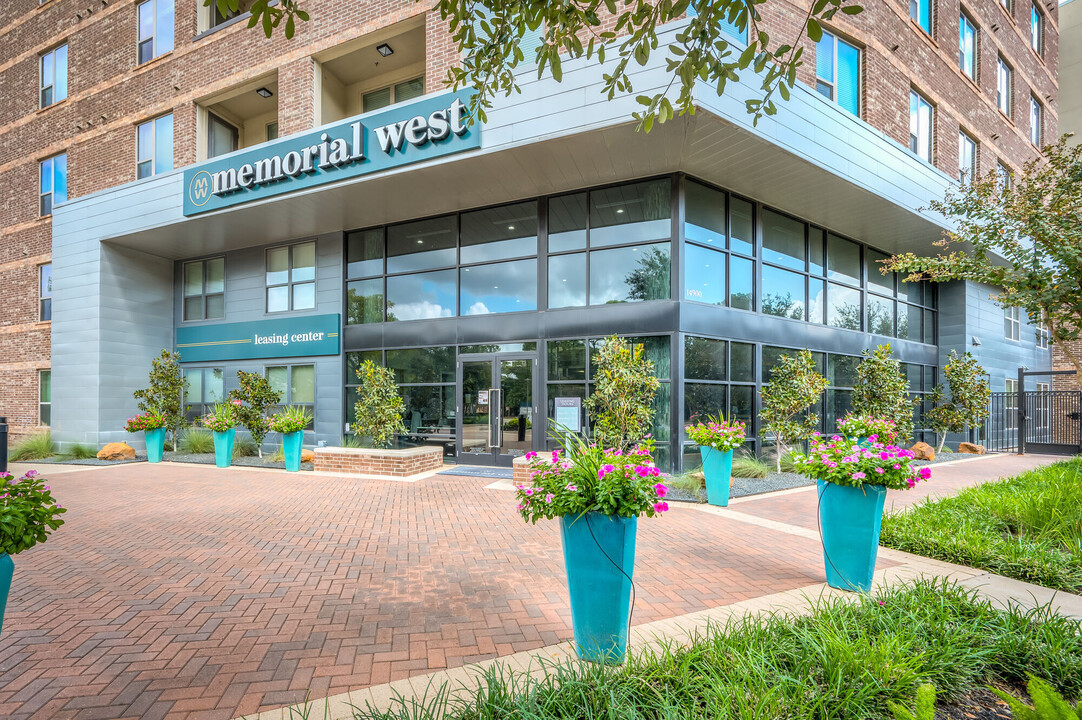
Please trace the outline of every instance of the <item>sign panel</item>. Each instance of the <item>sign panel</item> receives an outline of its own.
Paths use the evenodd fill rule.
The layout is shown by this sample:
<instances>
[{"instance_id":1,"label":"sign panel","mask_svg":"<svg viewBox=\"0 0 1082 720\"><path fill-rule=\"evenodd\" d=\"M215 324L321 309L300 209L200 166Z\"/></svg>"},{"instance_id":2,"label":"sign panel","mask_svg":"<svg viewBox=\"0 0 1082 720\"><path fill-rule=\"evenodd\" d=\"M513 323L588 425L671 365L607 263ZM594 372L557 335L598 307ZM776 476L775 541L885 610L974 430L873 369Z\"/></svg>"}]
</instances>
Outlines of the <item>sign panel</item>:
<instances>
[{"instance_id":1,"label":"sign panel","mask_svg":"<svg viewBox=\"0 0 1082 720\"><path fill-rule=\"evenodd\" d=\"M340 353L340 314L326 314L313 316L295 317L240 323L228 323L182 327L177 329L176 348L184 362L191 362L335 355Z\"/></svg>"},{"instance_id":2,"label":"sign panel","mask_svg":"<svg viewBox=\"0 0 1082 720\"><path fill-rule=\"evenodd\" d=\"M184 171L183 214L188 216L434 158L480 147L481 124L467 127L467 103L473 90L467 89L423 99L417 102L347 119L306 134L290 136L190 167Z\"/></svg>"},{"instance_id":3,"label":"sign panel","mask_svg":"<svg viewBox=\"0 0 1082 720\"><path fill-rule=\"evenodd\" d=\"M559 397L554 399L555 405L555 416L554 421L561 431L564 429L571 432L578 433L582 432L581 423L581 409L582 399L577 397Z\"/></svg>"}]
</instances>

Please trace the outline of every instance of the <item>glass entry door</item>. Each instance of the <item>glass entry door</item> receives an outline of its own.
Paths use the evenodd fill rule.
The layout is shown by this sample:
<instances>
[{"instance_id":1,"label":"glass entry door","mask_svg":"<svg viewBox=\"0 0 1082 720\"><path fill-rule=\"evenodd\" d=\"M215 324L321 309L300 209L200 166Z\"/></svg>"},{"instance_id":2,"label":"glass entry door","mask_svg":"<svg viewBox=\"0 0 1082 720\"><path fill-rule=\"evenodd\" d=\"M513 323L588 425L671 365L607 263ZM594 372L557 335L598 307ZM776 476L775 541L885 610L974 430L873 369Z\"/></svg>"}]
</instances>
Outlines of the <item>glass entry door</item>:
<instances>
[{"instance_id":1,"label":"glass entry door","mask_svg":"<svg viewBox=\"0 0 1082 720\"><path fill-rule=\"evenodd\" d=\"M459 361L458 368L460 417L458 457L461 463L510 466L514 457L520 456L534 448L533 429L537 420L534 402L534 375L535 355L501 355L473 356Z\"/></svg>"}]
</instances>

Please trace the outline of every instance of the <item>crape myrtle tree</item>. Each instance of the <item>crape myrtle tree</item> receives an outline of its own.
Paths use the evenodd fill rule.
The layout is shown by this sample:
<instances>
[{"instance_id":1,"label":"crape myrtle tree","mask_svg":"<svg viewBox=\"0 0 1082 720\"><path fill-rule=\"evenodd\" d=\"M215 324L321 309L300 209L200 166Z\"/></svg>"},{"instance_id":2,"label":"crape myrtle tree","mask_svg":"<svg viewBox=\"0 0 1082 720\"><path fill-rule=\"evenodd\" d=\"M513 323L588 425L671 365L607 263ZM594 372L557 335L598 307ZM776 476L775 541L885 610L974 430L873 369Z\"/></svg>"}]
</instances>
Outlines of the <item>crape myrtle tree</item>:
<instances>
[{"instance_id":1,"label":"crape myrtle tree","mask_svg":"<svg viewBox=\"0 0 1082 720\"><path fill-rule=\"evenodd\" d=\"M181 357L180 353L163 349L158 357L152 361L152 367L149 377L149 386L145 389L135 391L132 396L139 401L138 408L143 412L153 411L161 415L166 419L165 427L170 430L174 452L176 452L179 430L186 425L186 421L183 404L183 396L187 388L187 381L179 365Z\"/></svg>"},{"instance_id":2,"label":"crape myrtle tree","mask_svg":"<svg viewBox=\"0 0 1082 720\"><path fill-rule=\"evenodd\" d=\"M909 273L907 280L927 279L933 281L970 280L995 286L1001 291L993 299L1003 308L1023 308L1032 322L1043 321L1053 343L1058 344L1082 378L1082 358L1068 345L1082 335L1082 145L1067 146L1067 134L1055 144L1044 148L1041 156L1027 164L1005 183L994 173L947 192L945 200L931 202L930 208L945 215L955 227L936 243L943 249L936 257L921 257L909 252L889 258L883 269Z\"/></svg>"},{"instance_id":3,"label":"crape myrtle tree","mask_svg":"<svg viewBox=\"0 0 1082 720\"><path fill-rule=\"evenodd\" d=\"M805 349L795 356L787 354L780 357L778 365L773 368L770 383L763 386L761 393L762 408L760 414L763 431L774 435L776 439L776 469L781 473L781 459L789 446L808 437L818 428L819 415L809 411L818 402L827 386L827 380L815 370L815 360L811 353Z\"/></svg>"},{"instance_id":4,"label":"crape myrtle tree","mask_svg":"<svg viewBox=\"0 0 1082 720\"><path fill-rule=\"evenodd\" d=\"M470 114L483 122L495 96L520 92L516 70L523 65L535 66L539 78L548 70L559 83L565 61L585 58L603 65L604 91L610 99L635 92L630 75L636 66L646 65L653 53L664 52L669 81L664 89L651 95L636 96L643 109L634 113L639 128L648 132L655 123L665 123L674 116L694 113L693 90L700 81L722 94L730 81L737 82L741 71L755 71L761 91L745 104L754 121L776 113L775 96L787 100L803 60L802 36L816 43L822 36L821 21L829 21L839 12L855 16L863 9L850 0L813 0L792 37L774 38L765 30L764 15L780 5L766 0L612 0L551 1L545 0L437 0L433 6L447 24L461 61L449 71L445 83L452 88L471 86L478 90L470 102ZM255 0L250 6L249 28L259 25L268 38L280 27L287 38L293 38L298 21L307 22L315 0ZM682 30L664 41L658 36L658 27L683 16L693 4L695 13ZM224 14L238 12L241 0L202 0L205 6L215 5ZM726 31L726 23L747 31L748 46L737 45ZM521 47L528 34L542 33L536 51L528 58Z\"/></svg>"},{"instance_id":5,"label":"crape myrtle tree","mask_svg":"<svg viewBox=\"0 0 1082 720\"><path fill-rule=\"evenodd\" d=\"M988 415L990 391L987 373L971 353L965 352L962 357L952 350L948 361L942 370L947 383L947 388L941 383L936 385L931 396L932 405L926 414L930 428L939 435L938 452L942 452L948 432L960 433L971 427L979 425ZM949 388L950 400L945 396Z\"/></svg>"},{"instance_id":6,"label":"crape myrtle tree","mask_svg":"<svg viewBox=\"0 0 1082 720\"><path fill-rule=\"evenodd\" d=\"M857 369L857 380L852 393L853 410L856 414L894 421L899 443L911 436L913 429L913 414L915 399L908 393L908 382L901 369L900 361L892 357L891 344L882 344L873 351L863 350L863 358Z\"/></svg>"},{"instance_id":7,"label":"crape myrtle tree","mask_svg":"<svg viewBox=\"0 0 1082 720\"><path fill-rule=\"evenodd\" d=\"M237 372L239 388L229 391L229 400L240 402L233 407L234 415L242 426L246 428L257 447L258 456L262 458L262 442L270 429L270 422L268 415L269 410L281 402L282 392L273 389L268 379L259 373L242 371Z\"/></svg>"}]
</instances>

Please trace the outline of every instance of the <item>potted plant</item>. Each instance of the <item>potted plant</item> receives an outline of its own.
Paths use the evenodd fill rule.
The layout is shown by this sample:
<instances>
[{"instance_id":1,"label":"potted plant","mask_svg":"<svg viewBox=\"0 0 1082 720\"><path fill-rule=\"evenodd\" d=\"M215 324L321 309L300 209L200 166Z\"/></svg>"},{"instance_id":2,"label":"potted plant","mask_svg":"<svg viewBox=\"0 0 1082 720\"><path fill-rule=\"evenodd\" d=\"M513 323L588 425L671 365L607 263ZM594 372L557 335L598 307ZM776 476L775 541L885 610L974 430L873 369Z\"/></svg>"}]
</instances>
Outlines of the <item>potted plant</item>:
<instances>
[{"instance_id":1,"label":"potted plant","mask_svg":"<svg viewBox=\"0 0 1082 720\"><path fill-rule=\"evenodd\" d=\"M17 480L9 473L0 473L0 575L0 631L2 627L4 613L13 575L14 564L11 556L15 555L45 541L50 533L60 527L65 522L59 516L67 511L53 500L50 489L36 471L31 470Z\"/></svg>"},{"instance_id":2,"label":"potted plant","mask_svg":"<svg viewBox=\"0 0 1082 720\"><path fill-rule=\"evenodd\" d=\"M145 413L128 419L126 426L127 432L131 433L144 432L148 462L157 463L161 461L163 456L167 419L168 418L154 410Z\"/></svg>"},{"instance_id":3,"label":"potted plant","mask_svg":"<svg viewBox=\"0 0 1082 720\"><path fill-rule=\"evenodd\" d=\"M212 431L215 451L215 462L217 467L222 468L229 467L232 459L235 436L235 420L233 408L233 403L216 403L212 412L203 417L203 425Z\"/></svg>"},{"instance_id":4,"label":"potted plant","mask_svg":"<svg viewBox=\"0 0 1082 720\"><path fill-rule=\"evenodd\" d=\"M739 421L731 422L722 417L720 419L708 418L706 423L685 426L686 437L699 445L702 459L702 466L709 505L727 506L729 502L732 468L733 451L744 444L746 431L745 423Z\"/></svg>"},{"instance_id":5,"label":"potted plant","mask_svg":"<svg viewBox=\"0 0 1082 720\"><path fill-rule=\"evenodd\" d=\"M648 441L626 452L590 444L570 432L559 437L563 448L541 457L533 452L525 454L531 465L532 484L517 486L518 509L523 518L533 524L542 519L559 518L570 599L575 646L580 659L608 664L621 663L626 655L638 516L651 517L669 509L664 499L668 489L659 480L661 473L651 459L652 443Z\"/></svg>"},{"instance_id":6,"label":"potted plant","mask_svg":"<svg viewBox=\"0 0 1082 720\"><path fill-rule=\"evenodd\" d=\"M308 426L312 419L312 415L306 408L290 406L284 411L273 416L270 421L271 429L282 434L282 444L286 470L292 472L299 471L304 429Z\"/></svg>"},{"instance_id":7,"label":"potted plant","mask_svg":"<svg viewBox=\"0 0 1082 720\"><path fill-rule=\"evenodd\" d=\"M912 462L915 453L905 448L881 443L870 437L868 446L862 447L852 440L835 434L828 441L814 436L808 454L797 454L795 460L802 473L817 480L818 512L827 581L830 586L845 590L870 591L878 547L886 489L910 489L931 475L928 467L913 468Z\"/></svg>"},{"instance_id":8,"label":"potted plant","mask_svg":"<svg viewBox=\"0 0 1082 720\"><path fill-rule=\"evenodd\" d=\"M862 446L867 446L870 442L883 441L887 443L894 443L897 435L895 423L891 420L864 414L854 414L850 412L843 418L837 420L837 428L839 433Z\"/></svg>"}]
</instances>

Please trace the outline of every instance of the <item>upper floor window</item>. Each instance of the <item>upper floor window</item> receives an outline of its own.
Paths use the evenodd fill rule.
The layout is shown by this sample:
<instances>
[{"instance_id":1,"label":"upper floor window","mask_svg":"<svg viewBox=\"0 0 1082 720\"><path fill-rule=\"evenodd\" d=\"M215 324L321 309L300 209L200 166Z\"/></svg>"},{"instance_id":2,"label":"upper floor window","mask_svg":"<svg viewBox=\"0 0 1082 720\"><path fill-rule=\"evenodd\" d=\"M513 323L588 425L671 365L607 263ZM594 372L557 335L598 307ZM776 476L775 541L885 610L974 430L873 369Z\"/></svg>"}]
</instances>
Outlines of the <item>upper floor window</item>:
<instances>
[{"instance_id":1,"label":"upper floor window","mask_svg":"<svg viewBox=\"0 0 1082 720\"><path fill-rule=\"evenodd\" d=\"M1035 334L1036 347L1040 349L1047 349L1050 345L1050 330L1047 324L1042 321L1037 323Z\"/></svg>"},{"instance_id":2,"label":"upper floor window","mask_svg":"<svg viewBox=\"0 0 1082 720\"><path fill-rule=\"evenodd\" d=\"M40 161L39 213L42 217L52 214L54 205L67 201L67 163L66 152Z\"/></svg>"},{"instance_id":3,"label":"upper floor window","mask_svg":"<svg viewBox=\"0 0 1082 720\"><path fill-rule=\"evenodd\" d=\"M40 58L40 107L43 108L65 99L68 93L68 45L64 44L45 53Z\"/></svg>"},{"instance_id":4,"label":"upper floor window","mask_svg":"<svg viewBox=\"0 0 1082 720\"><path fill-rule=\"evenodd\" d=\"M1001 162L997 162L997 183L1001 192L1009 189L1011 185L1011 174L1009 169Z\"/></svg>"},{"instance_id":5,"label":"upper floor window","mask_svg":"<svg viewBox=\"0 0 1082 720\"><path fill-rule=\"evenodd\" d=\"M1012 0L999 0L1004 9L1010 14L1012 7Z\"/></svg>"},{"instance_id":6,"label":"upper floor window","mask_svg":"<svg viewBox=\"0 0 1082 720\"><path fill-rule=\"evenodd\" d=\"M306 242L297 244L269 249L266 255L266 309L268 313L315 308L315 284L316 242Z\"/></svg>"},{"instance_id":7,"label":"upper floor window","mask_svg":"<svg viewBox=\"0 0 1082 720\"><path fill-rule=\"evenodd\" d=\"M408 80L389 86L365 93L362 98L363 113L380 109L384 107L418 97L424 94L424 76Z\"/></svg>"},{"instance_id":8,"label":"upper floor window","mask_svg":"<svg viewBox=\"0 0 1082 720\"><path fill-rule=\"evenodd\" d=\"M138 5L138 63L143 63L174 49L174 0L147 0Z\"/></svg>"},{"instance_id":9,"label":"upper floor window","mask_svg":"<svg viewBox=\"0 0 1082 720\"><path fill-rule=\"evenodd\" d=\"M959 67L965 75L975 80L977 69L977 44L976 27L963 12L959 20Z\"/></svg>"},{"instance_id":10,"label":"upper floor window","mask_svg":"<svg viewBox=\"0 0 1082 720\"><path fill-rule=\"evenodd\" d=\"M1035 3L1031 8L1030 37L1030 43L1033 50L1039 55L1043 55L1043 18Z\"/></svg>"},{"instance_id":11,"label":"upper floor window","mask_svg":"<svg viewBox=\"0 0 1082 720\"><path fill-rule=\"evenodd\" d=\"M39 321L51 321L51 263L47 263L39 266Z\"/></svg>"},{"instance_id":12,"label":"upper floor window","mask_svg":"<svg viewBox=\"0 0 1082 720\"><path fill-rule=\"evenodd\" d=\"M221 257L183 263L183 320L187 321L224 318L225 259Z\"/></svg>"},{"instance_id":13,"label":"upper floor window","mask_svg":"<svg viewBox=\"0 0 1082 720\"><path fill-rule=\"evenodd\" d=\"M729 22L728 13L725 13L719 20L720 29L727 34L745 44L747 44L747 32L746 27L743 31L735 22ZM697 0L693 0L688 7L686 12L689 17L693 17L698 15ZM527 58L532 57L527 54Z\"/></svg>"},{"instance_id":14,"label":"upper floor window","mask_svg":"<svg viewBox=\"0 0 1082 720\"><path fill-rule=\"evenodd\" d=\"M910 92L910 150L928 162L932 162L933 127L932 123L933 115L932 105L922 96L914 90Z\"/></svg>"},{"instance_id":15,"label":"upper floor window","mask_svg":"<svg viewBox=\"0 0 1082 720\"><path fill-rule=\"evenodd\" d=\"M910 0L909 6L910 8L910 17L919 24L922 29L931 36L932 30L931 0Z\"/></svg>"},{"instance_id":16,"label":"upper floor window","mask_svg":"<svg viewBox=\"0 0 1082 720\"><path fill-rule=\"evenodd\" d=\"M1040 147L1043 139L1042 130L1042 120L1043 116L1041 104L1035 98L1031 96L1030 107L1030 139L1033 144Z\"/></svg>"},{"instance_id":17,"label":"upper floor window","mask_svg":"<svg viewBox=\"0 0 1082 720\"><path fill-rule=\"evenodd\" d=\"M997 62L997 86L996 99L997 107L1009 118L1011 117L1012 95L1012 69L1000 55Z\"/></svg>"},{"instance_id":18,"label":"upper floor window","mask_svg":"<svg viewBox=\"0 0 1082 720\"><path fill-rule=\"evenodd\" d=\"M173 166L173 114L168 114L137 126L137 178L144 178L171 170Z\"/></svg>"},{"instance_id":19,"label":"upper floor window","mask_svg":"<svg viewBox=\"0 0 1082 720\"><path fill-rule=\"evenodd\" d=\"M208 144L207 155L208 159L236 151L239 143L239 133L238 128L212 113L208 112L208 129L207 136Z\"/></svg>"},{"instance_id":20,"label":"upper floor window","mask_svg":"<svg viewBox=\"0 0 1082 720\"><path fill-rule=\"evenodd\" d=\"M963 131L959 130L959 179L962 184L967 184L972 182L976 167L976 156L977 150L976 141Z\"/></svg>"},{"instance_id":21,"label":"upper floor window","mask_svg":"<svg viewBox=\"0 0 1082 720\"><path fill-rule=\"evenodd\" d=\"M1017 307L1009 307L1004 310L1005 339L1015 341L1019 341L1021 336L1020 329L1021 324L1020 315L1020 309Z\"/></svg>"},{"instance_id":22,"label":"upper floor window","mask_svg":"<svg viewBox=\"0 0 1082 720\"><path fill-rule=\"evenodd\" d=\"M856 116L860 116L860 49L827 32L823 32L822 37L817 45L816 65L817 89L819 93L832 100Z\"/></svg>"},{"instance_id":23,"label":"upper floor window","mask_svg":"<svg viewBox=\"0 0 1082 720\"><path fill-rule=\"evenodd\" d=\"M254 4L254 0L239 0L237 11L228 10L224 13L221 12L217 2L213 2L209 9L210 15L210 27L216 27L225 23L250 11L251 6Z\"/></svg>"}]
</instances>

